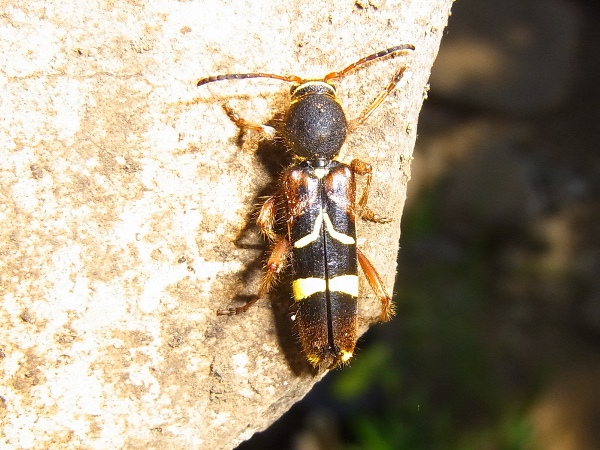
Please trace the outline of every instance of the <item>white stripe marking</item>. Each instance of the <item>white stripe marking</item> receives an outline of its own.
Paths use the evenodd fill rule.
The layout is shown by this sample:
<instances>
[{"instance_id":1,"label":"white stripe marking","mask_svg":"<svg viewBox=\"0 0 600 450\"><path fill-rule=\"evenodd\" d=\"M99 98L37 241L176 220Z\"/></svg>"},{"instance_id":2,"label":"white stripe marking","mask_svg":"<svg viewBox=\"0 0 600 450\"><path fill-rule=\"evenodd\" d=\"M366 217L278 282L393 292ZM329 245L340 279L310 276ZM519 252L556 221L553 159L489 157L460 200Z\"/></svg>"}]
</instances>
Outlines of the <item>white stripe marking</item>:
<instances>
[{"instance_id":1,"label":"white stripe marking","mask_svg":"<svg viewBox=\"0 0 600 450\"><path fill-rule=\"evenodd\" d=\"M346 245L355 244L355 239L348 235L339 232L335 230L331 221L327 213L321 210L314 223L314 227L312 232L293 243L295 248L302 248L315 241L319 238L319 236L323 222L324 221L328 232L332 238Z\"/></svg>"},{"instance_id":2,"label":"white stripe marking","mask_svg":"<svg viewBox=\"0 0 600 450\"><path fill-rule=\"evenodd\" d=\"M350 245L355 243L355 239L348 235L339 232L335 230L331 221L327 213L323 213L325 223L328 231L331 237L346 245Z\"/></svg>"}]
</instances>

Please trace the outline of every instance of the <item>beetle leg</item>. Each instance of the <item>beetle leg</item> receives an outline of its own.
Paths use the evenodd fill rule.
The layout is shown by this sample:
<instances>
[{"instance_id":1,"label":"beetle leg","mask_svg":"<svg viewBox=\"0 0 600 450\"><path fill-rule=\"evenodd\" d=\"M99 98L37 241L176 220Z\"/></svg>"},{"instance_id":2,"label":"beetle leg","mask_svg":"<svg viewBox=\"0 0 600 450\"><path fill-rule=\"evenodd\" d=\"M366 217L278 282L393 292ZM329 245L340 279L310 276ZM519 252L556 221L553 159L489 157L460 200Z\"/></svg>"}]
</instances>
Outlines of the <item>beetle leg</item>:
<instances>
[{"instance_id":1,"label":"beetle leg","mask_svg":"<svg viewBox=\"0 0 600 450\"><path fill-rule=\"evenodd\" d=\"M381 302L381 312L378 318L378 321L385 322L390 320L394 314L394 305L392 302L390 297L384 287L380 276L375 268L363 253L358 248L357 251L358 261L372 289L379 298Z\"/></svg>"},{"instance_id":2,"label":"beetle leg","mask_svg":"<svg viewBox=\"0 0 600 450\"><path fill-rule=\"evenodd\" d=\"M267 294L276 282L278 276L286 266L286 262L291 252L290 243L288 237L279 237L272 250L266 264L266 271L257 294L250 299L246 304L240 307L234 308L221 309L217 310L217 315L236 315L245 312L260 299Z\"/></svg>"},{"instance_id":3,"label":"beetle leg","mask_svg":"<svg viewBox=\"0 0 600 450\"><path fill-rule=\"evenodd\" d=\"M391 219L379 215L366 206L368 201L369 192L372 179L372 169L371 165L355 158L350 165L351 170L358 175L366 175L366 180L361 197L358 203L359 214L362 219L378 223L387 223L391 222Z\"/></svg>"},{"instance_id":4,"label":"beetle leg","mask_svg":"<svg viewBox=\"0 0 600 450\"><path fill-rule=\"evenodd\" d=\"M260 231L269 241L273 242L277 240L279 236L274 232L274 227L276 219L277 196L274 195L267 198L267 199L263 204L258 214L256 222Z\"/></svg>"},{"instance_id":5,"label":"beetle leg","mask_svg":"<svg viewBox=\"0 0 600 450\"><path fill-rule=\"evenodd\" d=\"M224 108L227 114L230 118L241 130L248 129L256 131L260 133L261 137L269 138L270 139L274 137L276 132L273 127L255 122L249 121L243 118L237 113L228 105L224 105Z\"/></svg>"},{"instance_id":6,"label":"beetle leg","mask_svg":"<svg viewBox=\"0 0 600 450\"><path fill-rule=\"evenodd\" d=\"M348 123L348 133L352 132L360 125L368 119L373 112L394 89L401 79L404 73L408 66L404 66L398 70L392 79L387 86L369 106L364 110L362 114Z\"/></svg>"}]
</instances>

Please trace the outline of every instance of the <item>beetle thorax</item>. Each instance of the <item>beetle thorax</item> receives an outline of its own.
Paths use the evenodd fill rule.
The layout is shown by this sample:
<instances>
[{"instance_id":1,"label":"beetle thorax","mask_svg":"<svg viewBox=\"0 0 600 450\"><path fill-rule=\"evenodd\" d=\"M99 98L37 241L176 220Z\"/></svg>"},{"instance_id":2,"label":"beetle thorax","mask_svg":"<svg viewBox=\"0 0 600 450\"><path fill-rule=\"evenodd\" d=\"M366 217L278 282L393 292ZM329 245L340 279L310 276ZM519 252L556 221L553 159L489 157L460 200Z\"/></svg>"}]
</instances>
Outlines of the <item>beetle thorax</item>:
<instances>
[{"instance_id":1,"label":"beetle thorax","mask_svg":"<svg viewBox=\"0 0 600 450\"><path fill-rule=\"evenodd\" d=\"M347 122L343 111L336 98L334 85L321 81L306 81L301 84L292 88L291 93L291 105L286 114L284 134L287 144L295 155L310 160L331 160L338 154L344 142L347 132Z\"/></svg>"}]
</instances>

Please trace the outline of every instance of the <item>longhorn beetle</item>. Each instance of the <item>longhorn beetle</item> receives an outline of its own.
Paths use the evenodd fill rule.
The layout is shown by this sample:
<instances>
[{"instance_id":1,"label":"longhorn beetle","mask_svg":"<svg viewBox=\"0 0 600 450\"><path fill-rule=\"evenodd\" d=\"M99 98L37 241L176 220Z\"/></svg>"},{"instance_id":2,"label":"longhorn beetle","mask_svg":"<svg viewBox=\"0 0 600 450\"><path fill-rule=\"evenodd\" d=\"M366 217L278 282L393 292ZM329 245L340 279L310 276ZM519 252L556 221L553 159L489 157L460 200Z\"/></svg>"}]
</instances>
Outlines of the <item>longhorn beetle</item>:
<instances>
[{"instance_id":1,"label":"longhorn beetle","mask_svg":"<svg viewBox=\"0 0 600 450\"><path fill-rule=\"evenodd\" d=\"M273 246L266 264L266 272L258 292L244 306L218 310L217 315L235 315L246 311L269 291L291 257L293 272L292 294L298 307L296 318L300 340L307 359L315 367L330 369L348 361L352 357L357 338L358 263L362 268L371 287L382 303L378 321L388 321L394 314L393 304L376 269L356 246L355 217L378 223L387 223L392 220L380 216L367 207L372 170L370 165L355 158L348 166L336 159L347 135L363 123L392 91L403 76L407 66L400 67L387 86L357 118L347 121L343 110L336 96L336 90L331 80L342 77L360 65L405 50L414 50L413 44L401 44L360 59L339 72L331 72L321 79L303 79L295 75L286 76L262 73L229 74L207 77L198 81L197 87L216 81L252 78L270 78L292 83L290 104L285 114L281 129L245 120L226 106L227 113L240 128L254 130L270 138L282 136L287 148L293 153L295 163L283 171L276 193L266 199L258 215L257 225ZM287 231L279 234L275 229L278 208L282 204ZM356 202L355 175L366 175L366 182L360 199Z\"/></svg>"}]
</instances>

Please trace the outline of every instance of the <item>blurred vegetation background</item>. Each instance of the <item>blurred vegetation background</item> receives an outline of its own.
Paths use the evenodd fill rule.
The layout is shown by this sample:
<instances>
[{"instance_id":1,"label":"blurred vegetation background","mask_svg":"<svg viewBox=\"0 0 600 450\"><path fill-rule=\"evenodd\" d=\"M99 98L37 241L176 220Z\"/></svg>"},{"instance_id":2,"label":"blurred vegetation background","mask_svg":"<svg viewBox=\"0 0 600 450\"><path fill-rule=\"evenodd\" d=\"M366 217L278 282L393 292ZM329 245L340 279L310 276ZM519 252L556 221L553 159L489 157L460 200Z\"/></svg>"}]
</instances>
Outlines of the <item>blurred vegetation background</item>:
<instances>
[{"instance_id":1,"label":"blurred vegetation background","mask_svg":"<svg viewBox=\"0 0 600 450\"><path fill-rule=\"evenodd\" d=\"M404 212L395 299L399 313L393 322L372 328L360 342L357 355L349 368L332 372L303 400L266 431L237 447L242 450L271 448L305 450L330 449L577 450L600 449L600 70L600 5L597 1L540 0L461 0L456 3L431 79L431 91L420 118L407 204Z\"/></svg>"}]
</instances>

